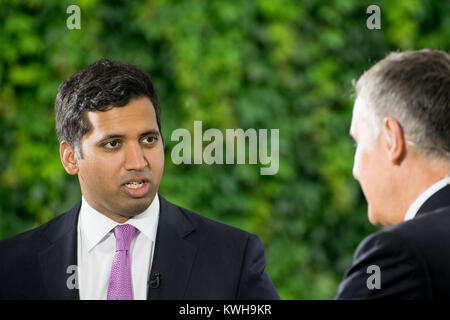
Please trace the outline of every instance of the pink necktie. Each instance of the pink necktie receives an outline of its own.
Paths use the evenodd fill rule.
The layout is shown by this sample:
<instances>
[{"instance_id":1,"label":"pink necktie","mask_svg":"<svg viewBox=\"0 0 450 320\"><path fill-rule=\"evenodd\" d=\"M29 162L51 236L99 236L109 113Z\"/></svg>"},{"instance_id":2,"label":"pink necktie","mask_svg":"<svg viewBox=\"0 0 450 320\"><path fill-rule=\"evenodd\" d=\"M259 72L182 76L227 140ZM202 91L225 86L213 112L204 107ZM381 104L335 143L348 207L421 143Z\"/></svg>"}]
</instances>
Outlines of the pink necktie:
<instances>
[{"instance_id":1,"label":"pink necktie","mask_svg":"<svg viewBox=\"0 0 450 320\"><path fill-rule=\"evenodd\" d=\"M117 225L113 230L116 240L116 252L113 260L107 294L107 300L132 300L133 298L130 262L130 256L129 251L131 242L136 234L137 230L134 226L127 224L123 225Z\"/></svg>"}]
</instances>

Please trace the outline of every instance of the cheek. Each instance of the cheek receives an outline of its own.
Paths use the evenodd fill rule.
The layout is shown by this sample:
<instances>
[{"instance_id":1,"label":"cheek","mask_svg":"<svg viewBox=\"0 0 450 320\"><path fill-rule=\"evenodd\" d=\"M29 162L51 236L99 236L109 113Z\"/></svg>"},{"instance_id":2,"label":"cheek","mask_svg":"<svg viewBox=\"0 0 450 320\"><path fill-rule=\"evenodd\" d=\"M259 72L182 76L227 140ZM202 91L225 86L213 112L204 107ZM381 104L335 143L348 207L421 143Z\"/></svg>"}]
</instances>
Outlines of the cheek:
<instances>
[{"instance_id":1,"label":"cheek","mask_svg":"<svg viewBox=\"0 0 450 320\"><path fill-rule=\"evenodd\" d=\"M153 150L146 155L147 160L150 165L151 170L155 175L159 173L159 175L161 175L164 168L164 152L162 148L157 150Z\"/></svg>"},{"instance_id":2,"label":"cheek","mask_svg":"<svg viewBox=\"0 0 450 320\"><path fill-rule=\"evenodd\" d=\"M373 181L374 169L374 165L371 161L373 160L370 154L365 150L361 149L357 149L355 153L353 169L353 176L359 183L365 196L371 198L371 192Z\"/></svg>"},{"instance_id":3,"label":"cheek","mask_svg":"<svg viewBox=\"0 0 450 320\"><path fill-rule=\"evenodd\" d=\"M85 181L88 182L91 187L93 186L100 185L106 186L111 185L114 181L113 181L116 176L115 172L116 163L117 161L112 157L108 159L104 159L100 157L96 157L95 161L89 158L85 160L81 168L80 169L80 173Z\"/></svg>"}]
</instances>

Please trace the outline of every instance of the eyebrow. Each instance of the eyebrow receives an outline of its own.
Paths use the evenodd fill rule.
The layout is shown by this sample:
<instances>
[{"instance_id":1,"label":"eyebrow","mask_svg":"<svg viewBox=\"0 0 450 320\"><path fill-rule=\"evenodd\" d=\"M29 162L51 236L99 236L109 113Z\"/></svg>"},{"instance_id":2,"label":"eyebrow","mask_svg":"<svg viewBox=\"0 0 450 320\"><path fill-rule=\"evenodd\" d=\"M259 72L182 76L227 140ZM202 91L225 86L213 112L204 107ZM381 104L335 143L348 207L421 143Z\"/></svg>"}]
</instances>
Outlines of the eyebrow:
<instances>
[{"instance_id":1,"label":"eyebrow","mask_svg":"<svg viewBox=\"0 0 450 320\"><path fill-rule=\"evenodd\" d=\"M106 141L114 139L122 139L126 137L126 135L120 134L108 134L100 139L98 142L100 144ZM160 134L158 130L152 129L151 129L140 134L139 137L140 138L151 135L154 135L159 136Z\"/></svg>"}]
</instances>

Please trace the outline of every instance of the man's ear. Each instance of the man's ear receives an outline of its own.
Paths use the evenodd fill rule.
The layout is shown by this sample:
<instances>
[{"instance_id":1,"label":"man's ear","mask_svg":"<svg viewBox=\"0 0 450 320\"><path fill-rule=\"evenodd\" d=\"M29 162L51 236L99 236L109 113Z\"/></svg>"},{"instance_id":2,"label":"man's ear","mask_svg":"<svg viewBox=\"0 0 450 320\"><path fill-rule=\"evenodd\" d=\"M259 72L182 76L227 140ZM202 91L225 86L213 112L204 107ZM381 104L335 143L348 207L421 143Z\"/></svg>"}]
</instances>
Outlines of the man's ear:
<instances>
[{"instance_id":1,"label":"man's ear","mask_svg":"<svg viewBox=\"0 0 450 320\"><path fill-rule=\"evenodd\" d=\"M63 140L60 144L60 155L61 161L65 169L68 174L73 175L77 174L79 169L78 166L78 160L76 156L74 148L67 142Z\"/></svg>"},{"instance_id":2,"label":"man's ear","mask_svg":"<svg viewBox=\"0 0 450 320\"><path fill-rule=\"evenodd\" d=\"M387 152L388 160L393 164L399 164L403 159L406 152L406 142L404 137L403 130L401 126L397 120L391 117L385 117L382 122L382 130L384 134L383 142L386 148Z\"/></svg>"}]
</instances>

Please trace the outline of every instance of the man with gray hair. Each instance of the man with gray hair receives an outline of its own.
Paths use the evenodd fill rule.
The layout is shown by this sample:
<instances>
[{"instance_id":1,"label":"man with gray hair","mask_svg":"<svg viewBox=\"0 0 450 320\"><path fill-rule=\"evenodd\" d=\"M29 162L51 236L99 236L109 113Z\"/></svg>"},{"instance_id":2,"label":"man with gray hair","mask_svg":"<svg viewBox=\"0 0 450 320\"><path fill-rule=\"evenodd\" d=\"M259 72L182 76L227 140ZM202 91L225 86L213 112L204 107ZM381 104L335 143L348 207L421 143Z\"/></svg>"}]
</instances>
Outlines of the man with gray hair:
<instances>
[{"instance_id":1,"label":"man with gray hair","mask_svg":"<svg viewBox=\"0 0 450 320\"><path fill-rule=\"evenodd\" d=\"M348 269L338 289L336 299L367 299L384 298L407 299L450 299L450 88L450 55L442 50L424 50L392 53L363 74L356 84L356 98L354 106L350 134L356 143L353 174L360 184L368 204L368 219L373 224L387 227L363 240L356 250L352 266Z\"/></svg>"}]
</instances>

